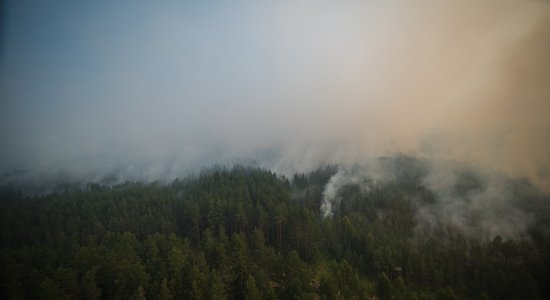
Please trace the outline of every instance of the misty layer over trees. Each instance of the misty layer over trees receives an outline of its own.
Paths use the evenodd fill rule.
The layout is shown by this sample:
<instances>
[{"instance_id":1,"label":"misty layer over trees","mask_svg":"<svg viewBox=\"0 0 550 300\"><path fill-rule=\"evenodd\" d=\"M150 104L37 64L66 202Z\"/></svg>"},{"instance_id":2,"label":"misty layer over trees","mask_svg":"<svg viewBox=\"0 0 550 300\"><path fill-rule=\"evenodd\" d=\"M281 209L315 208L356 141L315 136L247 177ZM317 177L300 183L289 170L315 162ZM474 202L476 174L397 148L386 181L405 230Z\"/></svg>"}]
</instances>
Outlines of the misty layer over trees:
<instances>
[{"instance_id":1,"label":"misty layer over trees","mask_svg":"<svg viewBox=\"0 0 550 300\"><path fill-rule=\"evenodd\" d=\"M0 175L13 176L22 172L28 182L55 181L59 177L90 181L114 172L127 181L173 179L205 165L241 163L249 159L258 160L260 166L285 174L310 171L321 165L337 162L362 163L364 158L400 152L437 158L467 161L529 179L540 188L550 193L550 59L550 2L534 0L387 1L379 0L357 1L250 1L244 0L170 1L119 0L115 5L108 2L78 3L68 0L55 0L55 5L39 0L3 0L0 11L0 137Z\"/></svg>"},{"instance_id":2,"label":"misty layer over trees","mask_svg":"<svg viewBox=\"0 0 550 300\"><path fill-rule=\"evenodd\" d=\"M2 273L0 283L1 299L288 299L398 299L549 299L550 291L546 283L550 268L550 242L548 198L526 180L507 178L501 174L487 174L470 167L449 162L444 164L400 155L380 159L367 165L323 167L307 173L296 173L290 178L262 169L242 166L212 168L169 184L130 182L112 185L91 184L66 186L48 195L25 197L12 186L3 186L0 205L0 266Z\"/></svg>"}]
</instances>

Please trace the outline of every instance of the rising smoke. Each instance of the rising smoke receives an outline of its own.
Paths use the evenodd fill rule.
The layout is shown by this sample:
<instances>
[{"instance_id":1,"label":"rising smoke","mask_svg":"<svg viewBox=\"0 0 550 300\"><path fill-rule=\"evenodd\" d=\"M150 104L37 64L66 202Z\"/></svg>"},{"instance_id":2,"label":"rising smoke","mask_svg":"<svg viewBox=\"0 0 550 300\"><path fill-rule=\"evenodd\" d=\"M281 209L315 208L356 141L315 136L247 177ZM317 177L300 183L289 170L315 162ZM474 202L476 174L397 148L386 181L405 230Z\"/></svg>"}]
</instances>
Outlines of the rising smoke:
<instances>
[{"instance_id":1,"label":"rising smoke","mask_svg":"<svg viewBox=\"0 0 550 300\"><path fill-rule=\"evenodd\" d=\"M322 195L323 199L320 207L323 217L332 217L336 208L340 203L342 199L338 193L341 188L346 185L353 184L358 184L359 181L357 177L356 177L348 171L347 172L344 168L340 168L335 175L332 176L329 181L325 186Z\"/></svg>"},{"instance_id":2,"label":"rising smoke","mask_svg":"<svg viewBox=\"0 0 550 300\"><path fill-rule=\"evenodd\" d=\"M340 194L345 186L360 186L364 196L369 198L369 191L389 186L393 189L414 189L405 194L414 204L416 213L415 218L417 236L428 236L436 230L448 227L458 229L468 238L487 241L499 236L508 239L528 238L530 230L543 223L548 223L550 204L538 189L523 180L510 178L499 172L490 172L462 162L425 159L400 155L371 160L365 165L341 166L324 187L321 210L324 217L331 217L337 212L341 203L347 200ZM418 190L428 191L435 198L428 201L418 194Z\"/></svg>"}]
</instances>

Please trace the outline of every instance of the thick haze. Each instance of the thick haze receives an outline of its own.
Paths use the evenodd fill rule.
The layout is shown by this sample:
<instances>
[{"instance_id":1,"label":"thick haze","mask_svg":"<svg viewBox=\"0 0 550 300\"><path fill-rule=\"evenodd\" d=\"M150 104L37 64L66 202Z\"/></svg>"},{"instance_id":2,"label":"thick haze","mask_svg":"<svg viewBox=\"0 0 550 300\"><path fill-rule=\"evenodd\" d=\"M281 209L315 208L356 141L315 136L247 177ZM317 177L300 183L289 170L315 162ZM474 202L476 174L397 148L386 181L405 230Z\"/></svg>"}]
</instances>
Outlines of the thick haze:
<instances>
[{"instance_id":1,"label":"thick haze","mask_svg":"<svg viewBox=\"0 0 550 300\"><path fill-rule=\"evenodd\" d=\"M287 173L311 168L323 163L360 162L370 157L399 152L421 156L471 162L515 176L526 176L546 191L550 189L550 2L544 1L148 1L7 1L2 4L0 47L0 126L1 130L0 171L24 170L28 176L92 179L115 173L127 179L171 179L208 164L256 161L263 166Z\"/></svg>"}]
</instances>

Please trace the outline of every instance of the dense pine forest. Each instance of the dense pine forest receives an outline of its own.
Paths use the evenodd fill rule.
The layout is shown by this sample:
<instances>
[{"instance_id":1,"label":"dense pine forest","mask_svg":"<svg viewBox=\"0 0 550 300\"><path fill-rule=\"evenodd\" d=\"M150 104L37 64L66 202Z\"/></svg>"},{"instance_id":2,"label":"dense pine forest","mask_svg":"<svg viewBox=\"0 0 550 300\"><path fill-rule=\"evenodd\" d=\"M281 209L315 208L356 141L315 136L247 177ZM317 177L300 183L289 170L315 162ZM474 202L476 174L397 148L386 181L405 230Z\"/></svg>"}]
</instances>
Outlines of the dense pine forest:
<instances>
[{"instance_id":1,"label":"dense pine forest","mask_svg":"<svg viewBox=\"0 0 550 300\"><path fill-rule=\"evenodd\" d=\"M544 219L535 215L526 235L514 239L498 236L477 239L450 225L418 230L419 203L438 204L438 195L423 186L415 174L404 172L394 180L363 189L359 183L343 185L337 192L340 201L331 216L324 216L321 211L325 186L338 171L338 166L323 167L305 174L296 174L290 178L263 169L236 166L229 168L211 168L196 175L166 183L146 183L132 182L110 185L91 184L66 187L45 195L24 195L14 187L3 187L0 204L0 270L1 299L488 299L549 299L550 293L547 283L550 269L550 238ZM461 189L468 190L472 184L466 180ZM529 183L515 181L519 189ZM547 198L538 194L533 197L548 202Z\"/></svg>"}]
</instances>

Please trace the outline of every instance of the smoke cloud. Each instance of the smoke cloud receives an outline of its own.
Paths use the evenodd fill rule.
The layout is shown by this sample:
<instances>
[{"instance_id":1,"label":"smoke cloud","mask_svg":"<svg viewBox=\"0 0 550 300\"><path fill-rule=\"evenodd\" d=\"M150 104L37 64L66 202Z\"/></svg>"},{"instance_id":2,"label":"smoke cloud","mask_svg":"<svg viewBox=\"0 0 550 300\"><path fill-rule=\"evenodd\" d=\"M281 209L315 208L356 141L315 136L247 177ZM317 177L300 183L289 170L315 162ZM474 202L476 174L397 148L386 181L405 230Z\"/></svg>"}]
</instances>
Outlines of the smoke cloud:
<instances>
[{"instance_id":1,"label":"smoke cloud","mask_svg":"<svg viewBox=\"0 0 550 300\"><path fill-rule=\"evenodd\" d=\"M287 174L307 170L326 163L363 163L376 156L399 152L436 159L465 161L513 176L525 176L548 193L550 189L550 139L550 3L546 1L513 0L461 1L282 1L257 3L250 1L182 1L125 1L79 4L72 1L3 1L0 52L0 137L0 167L4 180L23 178L27 181L64 179L97 181L113 173L120 180L174 179L209 164L252 163ZM505 189L491 187L492 182L456 211L476 211L486 205L498 205L508 197ZM454 183L427 179L425 184L453 203L445 191ZM422 212L426 217L452 209L446 206L428 208ZM333 190L325 189L325 198L334 199ZM454 221L468 225L464 217ZM515 214L513 220L529 217Z\"/></svg>"},{"instance_id":2,"label":"smoke cloud","mask_svg":"<svg viewBox=\"0 0 550 300\"><path fill-rule=\"evenodd\" d=\"M508 179L498 174L486 174L462 167L437 164L423 181L426 188L434 192L436 196L436 203L429 205L420 205L417 215L418 230L429 230L444 225L452 225L459 228L466 236L480 238L487 241L498 235L511 239L526 238L529 229L537 222L534 212L522 208L521 201L535 201L536 198L516 194L517 187Z\"/></svg>"},{"instance_id":3,"label":"smoke cloud","mask_svg":"<svg viewBox=\"0 0 550 300\"><path fill-rule=\"evenodd\" d=\"M505 176L501 173L483 170L462 162L427 159L420 159L402 155L373 159L364 165L343 166L332 176L324 188L321 209L323 217L330 217L337 213L342 202L346 202L341 193L345 186L359 186L364 197L370 197L370 191L376 191L380 189L389 189L406 190L404 197L415 205L416 238L427 237L433 233L448 228L457 229L469 239L489 241L498 236L508 239L528 239L530 230L538 226L547 230L550 202L535 187L523 181Z\"/></svg>"}]
</instances>

